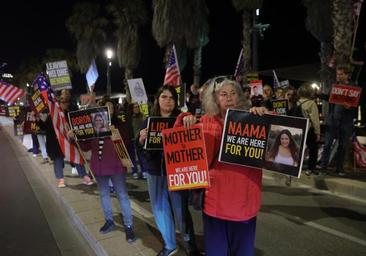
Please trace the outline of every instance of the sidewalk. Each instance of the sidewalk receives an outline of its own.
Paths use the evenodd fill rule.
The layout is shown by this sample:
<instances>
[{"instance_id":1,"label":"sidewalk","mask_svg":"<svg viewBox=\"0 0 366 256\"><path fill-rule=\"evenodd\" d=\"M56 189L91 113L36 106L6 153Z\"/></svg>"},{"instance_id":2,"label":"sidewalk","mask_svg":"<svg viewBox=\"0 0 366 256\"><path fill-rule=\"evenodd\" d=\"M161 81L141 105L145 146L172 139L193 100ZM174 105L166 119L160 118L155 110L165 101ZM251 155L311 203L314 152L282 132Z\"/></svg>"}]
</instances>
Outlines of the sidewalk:
<instances>
[{"instance_id":1,"label":"sidewalk","mask_svg":"<svg viewBox=\"0 0 366 256\"><path fill-rule=\"evenodd\" d=\"M133 211L134 219L135 232L138 239L134 244L128 244L125 240L125 235L122 227L121 220L117 211L114 212L114 219L118 228L114 231L104 235L99 233L99 229L104 223L104 219L99 200L99 193L95 185L89 187L82 184L82 179L77 177L71 176L71 168L67 164L64 170L67 187L61 189L57 188L52 165L48 164L41 164L41 157L34 157L29 152L28 157L39 172L34 174L40 176L49 186L51 192L60 197L70 217L97 255L155 256L162 249L162 243L159 232L156 228L150 206L148 194L145 180L134 180L130 174L127 177L127 185ZM315 189L325 190L338 195L364 201L366 200L366 180L364 176L359 180L327 176L310 176L302 175L300 179L292 178L290 186L308 186ZM195 225L198 243L203 250L203 236L201 216L201 212L191 209L192 216ZM280 186L286 186L286 177L265 170L264 175L264 187L268 179ZM6 131L16 147L22 150L27 150L14 135L10 126L3 126L2 130ZM114 209L119 209L116 198L113 194L112 199ZM185 254L182 249L175 255L184 256Z\"/></svg>"}]
</instances>

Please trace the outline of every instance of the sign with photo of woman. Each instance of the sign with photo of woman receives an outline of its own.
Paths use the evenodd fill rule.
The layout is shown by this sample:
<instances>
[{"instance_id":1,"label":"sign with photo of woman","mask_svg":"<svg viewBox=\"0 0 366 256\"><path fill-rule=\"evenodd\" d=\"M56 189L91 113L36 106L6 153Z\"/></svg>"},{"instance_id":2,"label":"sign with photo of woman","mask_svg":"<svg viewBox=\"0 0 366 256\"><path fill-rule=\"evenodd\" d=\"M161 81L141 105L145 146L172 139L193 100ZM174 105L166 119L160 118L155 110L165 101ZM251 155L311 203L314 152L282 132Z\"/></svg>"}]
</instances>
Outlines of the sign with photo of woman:
<instances>
[{"instance_id":1,"label":"sign with photo of woman","mask_svg":"<svg viewBox=\"0 0 366 256\"><path fill-rule=\"evenodd\" d=\"M229 109L226 115L224 130L219 155L219 161L229 163L260 168L296 177L300 176L304 154L306 137L306 133L308 125L308 119L288 116L266 114L262 116L254 115L246 111L236 110Z\"/></svg>"},{"instance_id":2,"label":"sign with photo of woman","mask_svg":"<svg viewBox=\"0 0 366 256\"><path fill-rule=\"evenodd\" d=\"M90 139L94 138L111 136L110 123L110 117L108 109L105 105L104 107L99 107L82 110L74 111L68 113L70 126L74 130L77 140Z\"/></svg>"}]
</instances>

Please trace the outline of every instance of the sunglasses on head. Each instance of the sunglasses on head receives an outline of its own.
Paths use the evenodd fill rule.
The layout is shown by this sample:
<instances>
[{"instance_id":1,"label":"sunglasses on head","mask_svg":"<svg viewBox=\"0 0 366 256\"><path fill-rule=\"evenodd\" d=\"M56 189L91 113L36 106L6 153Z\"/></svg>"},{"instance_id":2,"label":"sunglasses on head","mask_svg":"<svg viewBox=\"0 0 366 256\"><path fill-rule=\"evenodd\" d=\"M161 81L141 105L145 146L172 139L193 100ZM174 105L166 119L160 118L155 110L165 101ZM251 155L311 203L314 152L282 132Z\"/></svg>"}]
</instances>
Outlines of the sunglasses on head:
<instances>
[{"instance_id":1,"label":"sunglasses on head","mask_svg":"<svg viewBox=\"0 0 366 256\"><path fill-rule=\"evenodd\" d=\"M235 77L232 75L221 75L223 76L218 76L213 78L212 80L213 86L214 84L213 91L215 93L217 85L218 85L224 81L225 80L231 80L235 81Z\"/></svg>"}]
</instances>

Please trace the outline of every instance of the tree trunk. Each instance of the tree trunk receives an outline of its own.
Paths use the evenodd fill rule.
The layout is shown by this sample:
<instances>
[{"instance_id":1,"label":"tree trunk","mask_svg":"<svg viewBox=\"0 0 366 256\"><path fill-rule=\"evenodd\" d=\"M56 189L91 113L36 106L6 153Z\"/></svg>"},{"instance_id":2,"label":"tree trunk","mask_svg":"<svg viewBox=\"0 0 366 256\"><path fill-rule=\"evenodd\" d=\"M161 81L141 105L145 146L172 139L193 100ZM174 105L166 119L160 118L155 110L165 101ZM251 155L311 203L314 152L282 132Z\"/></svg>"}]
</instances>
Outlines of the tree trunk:
<instances>
[{"instance_id":1,"label":"tree trunk","mask_svg":"<svg viewBox=\"0 0 366 256\"><path fill-rule=\"evenodd\" d=\"M247 80L247 74L252 71L251 58L251 51L252 53L251 47L251 43L252 29L253 31L252 24L252 13L249 9L244 9L242 14L243 22L243 32L242 30L243 36L242 44L243 48L243 58L244 62L243 81L246 82Z\"/></svg>"},{"instance_id":2,"label":"tree trunk","mask_svg":"<svg viewBox=\"0 0 366 256\"><path fill-rule=\"evenodd\" d=\"M348 65L350 61L350 55L352 40L352 6L351 1L347 0L334 0L333 5L333 13L334 35L334 48L336 59L337 66L340 65Z\"/></svg>"},{"instance_id":3,"label":"tree trunk","mask_svg":"<svg viewBox=\"0 0 366 256\"><path fill-rule=\"evenodd\" d=\"M194 49L194 55L193 72L193 84L197 85L198 87L200 84L201 67L202 59L202 47L197 47L199 48Z\"/></svg>"},{"instance_id":4,"label":"tree trunk","mask_svg":"<svg viewBox=\"0 0 366 256\"><path fill-rule=\"evenodd\" d=\"M333 46L331 42L321 42L321 45L320 43L321 48L319 54L321 63L320 72L320 78L323 85L323 93L328 93L331 85L332 78L334 75L334 71L328 66L329 62L329 60L331 57L333 49Z\"/></svg>"}]
</instances>

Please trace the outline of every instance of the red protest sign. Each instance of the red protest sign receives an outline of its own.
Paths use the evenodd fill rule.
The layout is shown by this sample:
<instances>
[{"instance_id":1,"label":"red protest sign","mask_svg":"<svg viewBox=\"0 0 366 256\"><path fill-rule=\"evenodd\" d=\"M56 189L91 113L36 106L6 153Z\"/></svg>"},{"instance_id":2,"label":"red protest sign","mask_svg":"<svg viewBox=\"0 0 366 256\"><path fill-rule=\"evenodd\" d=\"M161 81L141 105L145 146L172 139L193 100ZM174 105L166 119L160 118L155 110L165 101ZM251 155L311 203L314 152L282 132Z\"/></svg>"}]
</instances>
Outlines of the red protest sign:
<instances>
[{"instance_id":1,"label":"red protest sign","mask_svg":"<svg viewBox=\"0 0 366 256\"><path fill-rule=\"evenodd\" d=\"M337 84L333 84L332 87L329 100L329 103L331 103L350 106L351 107L357 107L358 105L362 89L360 87L341 85Z\"/></svg>"},{"instance_id":2,"label":"red protest sign","mask_svg":"<svg viewBox=\"0 0 366 256\"><path fill-rule=\"evenodd\" d=\"M209 187L209 182L207 158L202 125L198 124L188 129L181 127L163 130L162 135L167 176L168 188L170 190L180 190L201 188L205 188Z\"/></svg>"}]
</instances>

